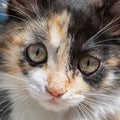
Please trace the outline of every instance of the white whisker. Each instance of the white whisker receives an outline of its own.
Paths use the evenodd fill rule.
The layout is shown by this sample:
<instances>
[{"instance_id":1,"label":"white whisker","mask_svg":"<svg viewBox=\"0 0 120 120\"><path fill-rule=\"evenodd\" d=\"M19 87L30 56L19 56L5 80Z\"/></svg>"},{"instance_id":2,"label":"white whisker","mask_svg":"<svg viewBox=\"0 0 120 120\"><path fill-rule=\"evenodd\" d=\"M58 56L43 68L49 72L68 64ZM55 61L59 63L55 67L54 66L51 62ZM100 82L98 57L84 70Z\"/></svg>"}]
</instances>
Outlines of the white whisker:
<instances>
[{"instance_id":1,"label":"white whisker","mask_svg":"<svg viewBox=\"0 0 120 120\"><path fill-rule=\"evenodd\" d=\"M10 17L18 19L24 22L25 22L27 21L22 18L12 15L9 14L8 17ZM4 13L0 13L0 15L5 16L3 15L7 15Z\"/></svg>"},{"instance_id":2,"label":"white whisker","mask_svg":"<svg viewBox=\"0 0 120 120\"><path fill-rule=\"evenodd\" d=\"M120 41L120 38L117 38L113 39L108 39L97 42L96 42L92 44L90 44L88 48L91 48L96 45L96 46L100 44L101 43L107 42L110 41ZM101 45L103 45L102 43Z\"/></svg>"},{"instance_id":3,"label":"white whisker","mask_svg":"<svg viewBox=\"0 0 120 120\"><path fill-rule=\"evenodd\" d=\"M82 113L83 117L84 118L86 119L84 120L87 120L87 113L84 111L82 106L81 105L80 103L78 107L77 105L77 109Z\"/></svg>"},{"instance_id":4,"label":"white whisker","mask_svg":"<svg viewBox=\"0 0 120 120\"><path fill-rule=\"evenodd\" d=\"M25 110L24 108L26 108L27 105L29 100L28 100L29 99L29 96L25 96L26 97L20 98L19 103L18 100L16 99L16 101L14 102L14 105L16 105L16 107L14 108L14 111L11 113L14 114L15 116L17 116L17 114L15 114L16 111L20 107L22 106L23 107L23 111ZM22 120L22 117L24 117L24 115L23 115L25 113L23 112L23 114L21 116L18 117L21 118L21 120ZM24 106L23 106L23 103L24 103ZM23 116L21 117L21 116Z\"/></svg>"},{"instance_id":5,"label":"white whisker","mask_svg":"<svg viewBox=\"0 0 120 120\"><path fill-rule=\"evenodd\" d=\"M106 31L110 30L111 29L115 27L113 26L108 29L108 27L118 20L120 19L120 15L119 17L113 19L113 20L100 30L94 35L89 39L87 41L83 46L83 50L85 48L86 49L90 49L86 47L89 47L90 43L91 43L98 38ZM117 25L114 26L117 27Z\"/></svg>"},{"instance_id":6,"label":"white whisker","mask_svg":"<svg viewBox=\"0 0 120 120\"><path fill-rule=\"evenodd\" d=\"M97 45L89 47L86 48L89 49L101 47L117 47L118 46L119 48L119 45L115 45L109 44L110 45L104 44L100 44L102 45Z\"/></svg>"},{"instance_id":7,"label":"white whisker","mask_svg":"<svg viewBox=\"0 0 120 120\"><path fill-rule=\"evenodd\" d=\"M102 104L101 103L94 101L91 103L91 101L85 101L86 104L87 102L88 106L90 104L92 108L95 108L98 106L96 105L98 104ZM100 112L101 113L99 113L101 117L102 117L106 120L106 115L105 115ZM105 103L103 104L101 105L103 105L107 107L109 106ZM94 102L98 103L96 104ZM96 109L94 109L94 110L95 110Z\"/></svg>"},{"instance_id":8,"label":"white whisker","mask_svg":"<svg viewBox=\"0 0 120 120\"><path fill-rule=\"evenodd\" d=\"M0 76L2 77L6 76L4 77L9 77L19 80L26 82L27 81L18 77L19 76L12 75L8 73L0 72Z\"/></svg>"},{"instance_id":9,"label":"white whisker","mask_svg":"<svg viewBox=\"0 0 120 120\"><path fill-rule=\"evenodd\" d=\"M30 19L32 18L24 11L25 9L27 9L22 6L21 5L20 3L18 8L18 3L15 3L15 1L13 2L17 5L16 6L12 4L11 5L8 1L7 3L11 8L12 6L12 10L14 10L19 13L25 16ZM23 8L23 11L22 9Z\"/></svg>"},{"instance_id":10,"label":"white whisker","mask_svg":"<svg viewBox=\"0 0 120 120\"><path fill-rule=\"evenodd\" d=\"M90 112L90 109L85 105L87 104L83 103L81 105L83 109L84 107L84 109L88 115L90 119L91 120L95 120L94 118L94 114L93 114L91 110Z\"/></svg>"},{"instance_id":11,"label":"white whisker","mask_svg":"<svg viewBox=\"0 0 120 120\"><path fill-rule=\"evenodd\" d=\"M2 119L7 111L12 104L13 106L13 103L10 103L6 105L0 110L3 111L2 116L1 114L0 120ZM18 102L14 102L17 104L21 102L22 101L24 100L22 99L26 97L24 96L20 97L15 100Z\"/></svg>"}]
</instances>

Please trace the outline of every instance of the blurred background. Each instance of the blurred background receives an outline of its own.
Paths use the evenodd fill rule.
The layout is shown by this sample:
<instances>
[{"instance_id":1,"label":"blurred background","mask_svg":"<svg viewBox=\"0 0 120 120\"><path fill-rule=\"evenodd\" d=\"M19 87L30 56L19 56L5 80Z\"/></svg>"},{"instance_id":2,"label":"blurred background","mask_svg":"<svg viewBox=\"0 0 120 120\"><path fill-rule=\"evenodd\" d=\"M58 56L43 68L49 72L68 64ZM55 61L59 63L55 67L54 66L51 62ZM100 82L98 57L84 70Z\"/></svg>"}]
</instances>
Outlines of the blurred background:
<instances>
[{"instance_id":1,"label":"blurred background","mask_svg":"<svg viewBox=\"0 0 120 120\"><path fill-rule=\"evenodd\" d=\"M7 0L0 0L0 24L4 23L8 18L7 11Z\"/></svg>"}]
</instances>

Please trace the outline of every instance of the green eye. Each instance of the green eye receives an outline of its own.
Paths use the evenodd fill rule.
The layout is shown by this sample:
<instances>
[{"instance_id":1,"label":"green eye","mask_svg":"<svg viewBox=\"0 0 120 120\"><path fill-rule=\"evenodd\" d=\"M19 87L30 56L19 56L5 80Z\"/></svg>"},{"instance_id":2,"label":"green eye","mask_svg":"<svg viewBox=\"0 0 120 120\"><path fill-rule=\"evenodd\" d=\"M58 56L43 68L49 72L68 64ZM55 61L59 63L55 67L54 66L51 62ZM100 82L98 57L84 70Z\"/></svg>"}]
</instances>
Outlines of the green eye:
<instances>
[{"instance_id":1,"label":"green eye","mask_svg":"<svg viewBox=\"0 0 120 120\"><path fill-rule=\"evenodd\" d=\"M33 44L35 45L31 45L27 48L26 52L27 58L27 60L33 64L37 64L35 65L40 64L46 62L47 56L47 52L45 46L41 44Z\"/></svg>"},{"instance_id":2,"label":"green eye","mask_svg":"<svg viewBox=\"0 0 120 120\"><path fill-rule=\"evenodd\" d=\"M82 58L79 62L79 68L82 73L86 75L90 75L97 71L100 65L100 61L96 58L94 57L89 56Z\"/></svg>"}]
</instances>

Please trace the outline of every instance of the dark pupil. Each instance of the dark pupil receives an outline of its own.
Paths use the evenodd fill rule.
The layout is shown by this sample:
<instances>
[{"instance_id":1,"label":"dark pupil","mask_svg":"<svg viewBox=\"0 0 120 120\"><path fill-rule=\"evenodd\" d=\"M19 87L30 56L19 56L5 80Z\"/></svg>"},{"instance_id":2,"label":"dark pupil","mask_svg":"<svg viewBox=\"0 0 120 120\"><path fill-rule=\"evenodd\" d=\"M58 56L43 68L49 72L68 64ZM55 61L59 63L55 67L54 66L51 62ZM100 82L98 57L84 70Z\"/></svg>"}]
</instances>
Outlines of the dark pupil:
<instances>
[{"instance_id":1,"label":"dark pupil","mask_svg":"<svg viewBox=\"0 0 120 120\"><path fill-rule=\"evenodd\" d=\"M87 62L87 65L89 68L90 64L90 58Z\"/></svg>"},{"instance_id":2,"label":"dark pupil","mask_svg":"<svg viewBox=\"0 0 120 120\"><path fill-rule=\"evenodd\" d=\"M38 48L36 51L36 56L40 56L39 55L42 51L42 49Z\"/></svg>"}]
</instances>

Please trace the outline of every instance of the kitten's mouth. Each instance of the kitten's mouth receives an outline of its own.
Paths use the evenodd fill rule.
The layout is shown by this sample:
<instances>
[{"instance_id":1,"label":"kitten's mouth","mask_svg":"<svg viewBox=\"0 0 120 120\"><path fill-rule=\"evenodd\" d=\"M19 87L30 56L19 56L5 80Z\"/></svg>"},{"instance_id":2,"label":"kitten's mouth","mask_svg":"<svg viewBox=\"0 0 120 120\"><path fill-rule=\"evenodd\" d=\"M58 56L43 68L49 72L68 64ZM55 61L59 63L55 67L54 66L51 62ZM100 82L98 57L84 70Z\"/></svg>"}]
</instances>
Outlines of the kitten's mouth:
<instances>
[{"instance_id":1,"label":"kitten's mouth","mask_svg":"<svg viewBox=\"0 0 120 120\"><path fill-rule=\"evenodd\" d=\"M47 102L53 105L57 105L58 103L56 99L54 98L47 100Z\"/></svg>"}]
</instances>

